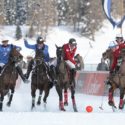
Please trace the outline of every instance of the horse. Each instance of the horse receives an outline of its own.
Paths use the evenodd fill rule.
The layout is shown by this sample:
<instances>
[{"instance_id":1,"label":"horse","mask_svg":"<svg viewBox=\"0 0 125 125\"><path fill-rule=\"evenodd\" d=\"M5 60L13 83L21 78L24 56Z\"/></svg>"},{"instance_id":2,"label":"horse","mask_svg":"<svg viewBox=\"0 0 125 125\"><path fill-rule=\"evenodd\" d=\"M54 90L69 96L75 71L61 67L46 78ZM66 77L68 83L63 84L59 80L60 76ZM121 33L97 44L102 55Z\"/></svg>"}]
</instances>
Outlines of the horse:
<instances>
[{"instance_id":1,"label":"horse","mask_svg":"<svg viewBox=\"0 0 125 125\"><path fill-rule=\"evenodd\" d=\"M125 90L125 51L121 51L120 56L119 55L121 62L119 65L119 68L114 74L109 76L108 81L109 79L108 83L109 82L111 86L109 89L109 90L108 101L109 99L108 103L109 105L115 108L116 108L113 97L114 92L116 88L119 88L120 92L120 96L119 109L123 109L124 107L124 99L123 101ZM103 54L102 53L104 59L107 59L107 57L110 61L110 66L112 63L114 58L113 57L113 53L111 49L106 50Z\"/></svg>"},{"instance_id":2,"label":"horse","mask_svg":"<svg viewBox=\"0 0 125 125\"><path fill-rule=\"evenodd\" d=\"M36 92L37 88L39 91L39 95L37 103L37 105L40 105L41 103L41 99L43 91L44 91L44 96L43 100L45 108L46 106L46 104L47 98L49 94L50 88L49 84L50 80L48 73L48 67L45 62L44 60L44 56L42 52L41 54L41 51L37 49L36 52L35 58L31 61L34 61L35 64L33 65L35 65L31 76L31 88L32 104L31 108L32 110L35 106L35 102Z\"/></svg>"},{"instance_id":3,"label":"horse","mask_svg":"<svg viewBox=\"0 0 125 125\"><path fill-rule=\"evenodd\" d=\"M66 69L69 67L67 67L64 59L63 56L64 52L63 54L63 47L58 47L56 44L56 48L57 62L57 81L56 90L58 94L59 98L59 109L62 111L66 111L64 107L65 104L65 106L68 105L68 94L67 92L68 88L71 89L71 97L73 106L73 110L76 112L78 111L77 108L75 98L75 80L73 76L73 78L69 75L70 73L70 71ZM63 101L63 88L64 90L64 104Z\"/></svg>"},{"instance_id":4,"label":"horse","mask_svg":"<svg viewBox=\"0 0 125 125\"><path fill-rule=\"evenodd\" d=\"M8 62L2 69L0 77L0 111L4 110L3 109L3 104L4 96L8 94L6 93L10 93L8 92L11 91L11 93L9 97L9 101L7 102L7 106L10 106L11 104L11 103L15 89L16 83L16 81L18 77L18 73L16 68L16 64L17 66L18 64L23 58L23 57L20 53L16 48L17 47L12 46L12 50L11 50Z\"/></svg>"}]
</instances>

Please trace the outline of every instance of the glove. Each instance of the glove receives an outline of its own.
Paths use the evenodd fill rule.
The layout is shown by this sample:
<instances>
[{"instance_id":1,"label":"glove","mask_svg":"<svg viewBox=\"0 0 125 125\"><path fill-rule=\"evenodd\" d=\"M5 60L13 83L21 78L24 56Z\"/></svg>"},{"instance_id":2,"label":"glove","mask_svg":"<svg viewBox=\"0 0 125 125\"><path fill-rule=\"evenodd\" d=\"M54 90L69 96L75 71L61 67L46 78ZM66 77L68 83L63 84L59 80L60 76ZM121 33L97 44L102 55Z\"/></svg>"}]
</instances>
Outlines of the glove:
<instances>
[{"instance_id":1,"label":"glove","mask_svg":"<svg viewBox=\"0 0 125 125\"><path fill-rule=\"evenodd\" d=\"M16 49L17 51L21 51L23 49L21 47L17 47Z\"/></svg>"}]
</instances>

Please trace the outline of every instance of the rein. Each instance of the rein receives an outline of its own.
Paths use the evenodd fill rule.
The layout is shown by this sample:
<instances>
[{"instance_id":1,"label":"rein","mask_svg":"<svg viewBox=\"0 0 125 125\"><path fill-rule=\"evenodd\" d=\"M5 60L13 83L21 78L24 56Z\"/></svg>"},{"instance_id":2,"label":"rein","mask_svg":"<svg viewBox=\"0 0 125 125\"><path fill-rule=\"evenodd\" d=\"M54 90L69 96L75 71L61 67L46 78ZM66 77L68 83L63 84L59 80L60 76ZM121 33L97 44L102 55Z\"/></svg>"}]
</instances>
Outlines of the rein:
<instances>
[{"instance_id":1,"label":"rein","mask_svg":"<svg viewBox=\"0 0 125 125\"><path fill-rule=\"evenodd\" d=\"M0 75L1 77L3 73L6 68L9 64L7 63L7 64L3 66L5 67L3 67L1 72Z\"/></svg>"}]
</instances>

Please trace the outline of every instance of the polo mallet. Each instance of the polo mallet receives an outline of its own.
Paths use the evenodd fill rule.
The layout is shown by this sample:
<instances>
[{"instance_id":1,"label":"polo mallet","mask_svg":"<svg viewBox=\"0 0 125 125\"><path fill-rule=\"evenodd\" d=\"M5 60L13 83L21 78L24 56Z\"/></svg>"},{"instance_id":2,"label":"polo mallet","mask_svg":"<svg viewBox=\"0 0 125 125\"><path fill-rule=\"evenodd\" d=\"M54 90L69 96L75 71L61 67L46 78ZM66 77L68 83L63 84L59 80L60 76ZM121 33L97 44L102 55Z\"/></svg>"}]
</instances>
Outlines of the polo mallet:
<instances>
[{"instance_id":1,"label":"polo mallet","mask_svg":"<svg viewBox=\"0 0 125 125\"><path fill-rule=\"evenodd\" d=\"M84 61L85 59L89 53L90 51L93 47L90 41L89 42L89 47L84 57L83 56Z\"/></svg>"},{"instance_id":2,"label":"polo mallet","mask_svg":"<svg viewBox=\"0 0 125 125\"><path fill-rule=\"evenodd\" d=\"M102 110L104 110L103 105L104 99L104 95L106 88L106 81L104 81L105 85L104 83L104 90L101 100L101 105L98 107Z\"/></svg>"}]
</instances>

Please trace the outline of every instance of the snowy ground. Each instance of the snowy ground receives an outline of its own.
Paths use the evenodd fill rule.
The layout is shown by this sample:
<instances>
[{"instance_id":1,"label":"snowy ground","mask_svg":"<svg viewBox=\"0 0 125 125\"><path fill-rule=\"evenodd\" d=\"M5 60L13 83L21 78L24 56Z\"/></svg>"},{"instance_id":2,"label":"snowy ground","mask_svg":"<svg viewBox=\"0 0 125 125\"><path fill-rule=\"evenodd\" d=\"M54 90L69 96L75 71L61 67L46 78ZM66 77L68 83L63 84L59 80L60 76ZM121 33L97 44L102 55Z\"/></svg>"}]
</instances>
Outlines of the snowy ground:
<instances>
[{"instance_id":1,"label":"snowy ground","mask_svg":"<svg viewBox=\"0 0 125 125\"><path fill-rule=\"evenodd\" d=\"M70 124L75 125L106 125L111 124L115 125L124 121L124 116L125 110L122 111L118 110L115 112L113 112L111 107L107 105L107 97L98 96L94 96L81 94L76 94L76 98L77 106L79 112L77 113L73 112L72 105L70 97L69 97L69 106L65 107L66 108L66 112L59 111L58 104L58 97L55 88L51 89L50 94L47 101L47 105L46 110L43 106L43 102L40 107L36 105L36 108L33 110L31 110L31 101L30 88L30 84L25 84L22 82L17 88L15 92L11 107L7 107L6 104L8 98L6 96L4 102L3 112L0 113L0 124L5 125L11 124L12 125L28 125L26 124L33 125L66 125ZM90 105L93 107L93 112L89 113L86 112L86 106L87 106ZM118 107L118 103L119 97L115 98L116 104ZM101 103L104 110L100 110ZM70 96L70 92L69 91L69 96ZM37 90L37 94L38 96L38 92ZM116 121L117 118L117 123Z\"/></svg>"}]
</instances>

